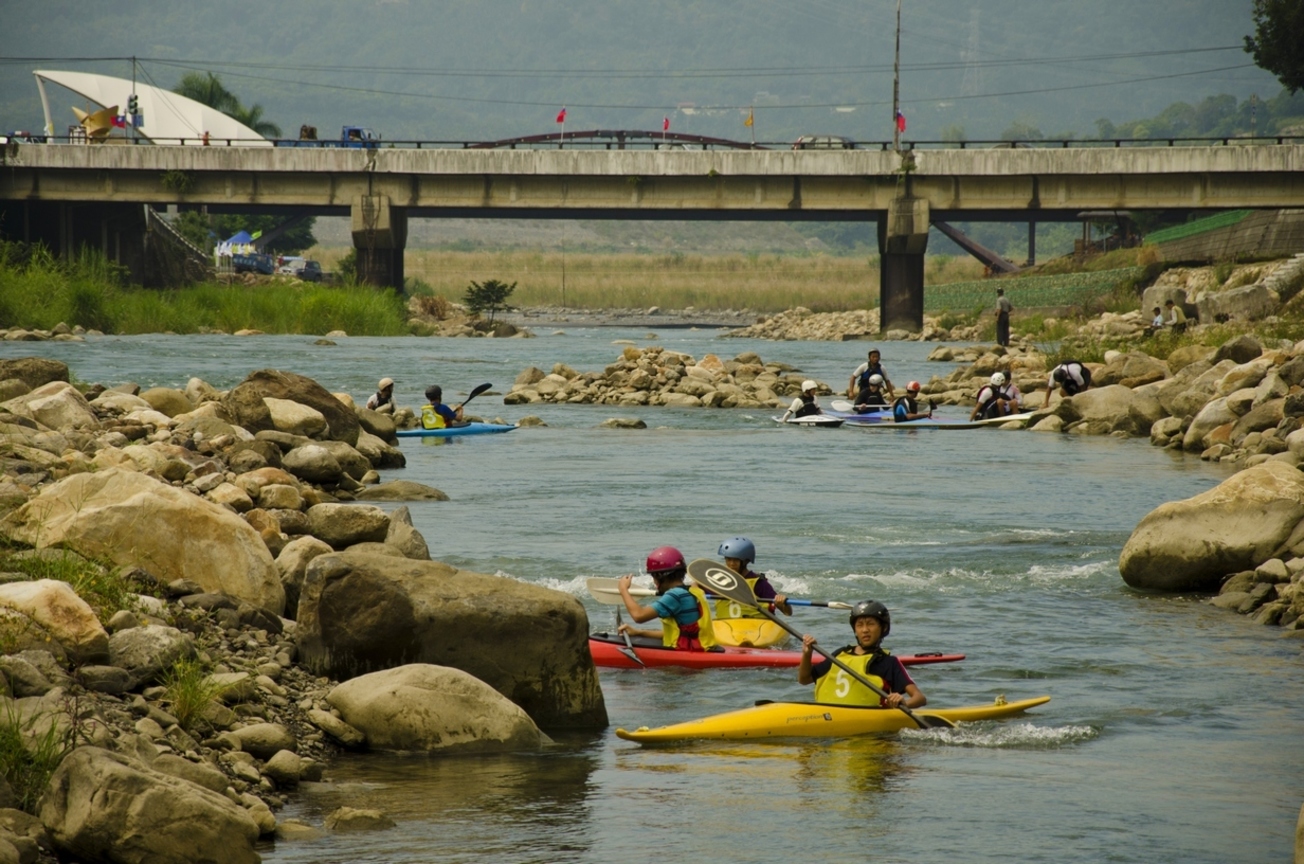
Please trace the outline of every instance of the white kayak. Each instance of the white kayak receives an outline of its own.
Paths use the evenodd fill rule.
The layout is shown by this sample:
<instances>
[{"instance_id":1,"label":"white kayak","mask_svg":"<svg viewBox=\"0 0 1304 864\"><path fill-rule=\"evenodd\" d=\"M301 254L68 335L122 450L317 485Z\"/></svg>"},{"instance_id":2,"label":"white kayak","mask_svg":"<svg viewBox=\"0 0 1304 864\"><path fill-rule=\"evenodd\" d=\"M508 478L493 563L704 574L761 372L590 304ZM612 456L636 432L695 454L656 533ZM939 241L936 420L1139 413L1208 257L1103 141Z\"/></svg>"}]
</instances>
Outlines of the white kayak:
<instances>
[{"instance_id":1,"label":"white kayak","mask_svg":"<svg viewBox=\"0 0 1304 864\"><path fill-rule=\"evenodd\" d=\"M800 417L791 417L785 420L781 417L772 417L776 423L813 428L837 428L845 423L845 418L837 417L825 414Z\"/></svg>"}]
</instances>

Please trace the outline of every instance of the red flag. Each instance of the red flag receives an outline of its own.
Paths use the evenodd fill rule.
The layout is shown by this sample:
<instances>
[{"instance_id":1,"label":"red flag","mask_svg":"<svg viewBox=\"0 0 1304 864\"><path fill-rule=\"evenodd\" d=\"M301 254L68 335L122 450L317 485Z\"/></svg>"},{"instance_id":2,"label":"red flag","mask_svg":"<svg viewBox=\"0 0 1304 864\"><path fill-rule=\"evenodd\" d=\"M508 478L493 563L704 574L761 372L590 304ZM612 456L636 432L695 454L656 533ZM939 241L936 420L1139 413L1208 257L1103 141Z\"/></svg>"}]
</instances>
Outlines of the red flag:
<instances>
[{"instance_id":1,"label":"red flag","mask_svg":"<svg viewBox=\"0 0 1304 864\"><path fill-rule=\"evenodd\" d=\"M663 131L668 131L670 127L670 121L668 116L663 118Z\"/></svg>"},{"instance_id":2,"label":"red flag","mask_svg":"<svg viewBox=\"0 0 1304 864\"><path fill-rule=\"evenodd\" d=\"M563 107L558 114L556 118L556 122L560 124L565 122L566 116L566 109L567 108Z\"/></svg>"},{"instance_id":3,"label":"red flag","mask_svg":"<svg viewBox=\"0 0 1304 864\"><path fill-rule=\"evenodd\" d=\"M112 126L118 128L126 128L126 116L118 115L110 118Z\"/></svg>"},{"instance_id":4,"label":"red flag","mask_svg":"<svg viewBox=\"0 0 1304 864\"><path fill-rule=\"evenodd\" d=\"M898 132L906 132L906 119L903 113L897 110L896 117L896 124Z\"/></svg>"}]
</instances>

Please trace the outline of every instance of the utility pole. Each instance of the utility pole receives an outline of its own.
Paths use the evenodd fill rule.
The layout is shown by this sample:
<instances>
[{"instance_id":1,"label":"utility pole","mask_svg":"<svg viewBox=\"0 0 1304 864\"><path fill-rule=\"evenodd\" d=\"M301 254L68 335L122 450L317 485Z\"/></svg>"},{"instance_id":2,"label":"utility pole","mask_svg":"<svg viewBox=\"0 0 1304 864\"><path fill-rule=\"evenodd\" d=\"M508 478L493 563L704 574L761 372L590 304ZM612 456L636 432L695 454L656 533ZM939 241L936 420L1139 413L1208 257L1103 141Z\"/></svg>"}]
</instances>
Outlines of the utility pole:
<instances>
[{"instance_id":1,"label":"utility pole","mask_svg":"<svg viewBox=\"0 0 1304 864\"><path fill-rule=\"evenodd\" d=\"M900 144L899 101L901 21L902 0L897 0L894 71L893 94L893 113L892 117L893 131L893 148L895 152L900 153Z\"/></svg>"}]
</instances>

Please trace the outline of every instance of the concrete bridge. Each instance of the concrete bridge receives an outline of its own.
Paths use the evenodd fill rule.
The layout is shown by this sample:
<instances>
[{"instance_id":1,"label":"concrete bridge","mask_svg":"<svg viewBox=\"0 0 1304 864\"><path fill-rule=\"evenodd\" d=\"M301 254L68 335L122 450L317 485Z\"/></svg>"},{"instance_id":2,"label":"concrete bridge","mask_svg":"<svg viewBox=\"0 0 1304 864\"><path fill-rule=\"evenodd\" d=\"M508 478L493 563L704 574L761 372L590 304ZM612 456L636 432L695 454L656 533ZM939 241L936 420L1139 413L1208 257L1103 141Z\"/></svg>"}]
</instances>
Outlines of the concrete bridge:
<instances>
[{"instance_id":1,"label":"concrete bridge","mask_svg":"<svg viewBox=\"0 0 1304 864\"><path fill-rule=\"evenodd\" d=\"M408 217L438 217L877 221L882 262L881 297L884 327L919 328L923 309L923 260L930 220L1039 222L1072 219L1086 210L1285 208L1304 206L1304 144L1167 147L1112 147L915 150L900 154L869 150L733 151L386 149L43 145L10 143L0 150L0 232L13 239L42 240L62 251L90 242L112 255L123 245L113 226L117 214L147 205L207 206L212 211L350 215L362 275L379 284L401 285Z\"/></svg>"}]
</instances>

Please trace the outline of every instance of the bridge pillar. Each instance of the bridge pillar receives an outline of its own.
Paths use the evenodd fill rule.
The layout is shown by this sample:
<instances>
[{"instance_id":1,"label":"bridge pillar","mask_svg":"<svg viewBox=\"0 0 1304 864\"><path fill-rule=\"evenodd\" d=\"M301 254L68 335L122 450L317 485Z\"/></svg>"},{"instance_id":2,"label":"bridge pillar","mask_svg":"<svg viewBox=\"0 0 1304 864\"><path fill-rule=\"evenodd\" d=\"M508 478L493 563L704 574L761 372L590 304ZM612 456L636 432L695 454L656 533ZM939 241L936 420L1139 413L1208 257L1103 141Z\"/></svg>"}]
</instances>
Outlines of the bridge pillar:
<instances>
[{"instance_id":1,"label":"bridge pillar","mask_svg":"<svg viewBox=\"0 0 1304 864\"><path fill-rule=\"evenodd\" d=\"M360 196L354 199L351 210L351 227L356 255L358 280L363 283L396 288L401 291L404 283L404 253L407 235L407 216L405 208L392 206L388 196Z\"/></svg>"},{"instance_id":2,"label":"bridge pillar","mask_svg":"<svg viewBox=\"0 0 1304 864\"><path fill-rule=\"evenodd\" d=\"M881 256L880 273L880 332L901 329L917 332L923 329L924 296L924 261L930 221L929 206L926 199L899 196L891 202L886 217L878 223L878 237Z\"/></svg>"}]
</instances>

